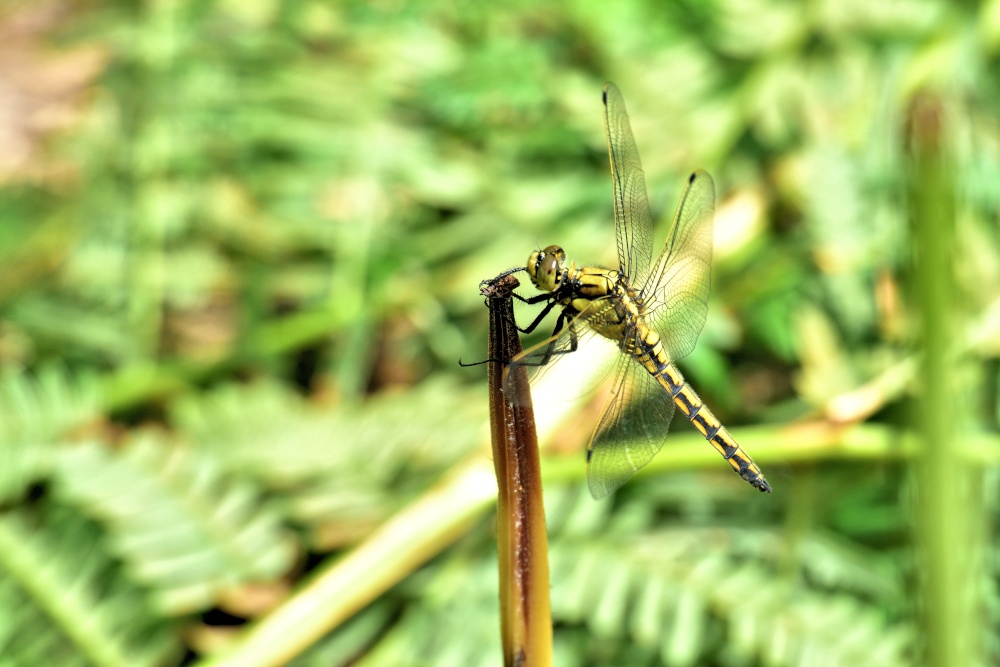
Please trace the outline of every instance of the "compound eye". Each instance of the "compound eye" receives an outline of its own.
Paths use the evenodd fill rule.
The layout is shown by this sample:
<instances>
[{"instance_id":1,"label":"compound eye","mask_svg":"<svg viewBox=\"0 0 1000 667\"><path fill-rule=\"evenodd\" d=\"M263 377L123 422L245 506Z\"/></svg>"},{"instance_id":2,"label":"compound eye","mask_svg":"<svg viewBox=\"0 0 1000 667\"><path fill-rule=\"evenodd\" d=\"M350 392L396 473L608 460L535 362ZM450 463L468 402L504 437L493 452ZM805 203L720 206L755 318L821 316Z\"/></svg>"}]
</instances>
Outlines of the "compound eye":
<instances>
[{"instance_id":1,"label":"compound eye","mask_svg":"<svg viewBox=\"0 0 1000 667\"><path fill-rule=\"evenodd\" d=\"M550 276L555 274L558 270L559 262L557 255L553 254L548 254L541 260L540 269L543 275Z\"/></svg>"}]
</instances>

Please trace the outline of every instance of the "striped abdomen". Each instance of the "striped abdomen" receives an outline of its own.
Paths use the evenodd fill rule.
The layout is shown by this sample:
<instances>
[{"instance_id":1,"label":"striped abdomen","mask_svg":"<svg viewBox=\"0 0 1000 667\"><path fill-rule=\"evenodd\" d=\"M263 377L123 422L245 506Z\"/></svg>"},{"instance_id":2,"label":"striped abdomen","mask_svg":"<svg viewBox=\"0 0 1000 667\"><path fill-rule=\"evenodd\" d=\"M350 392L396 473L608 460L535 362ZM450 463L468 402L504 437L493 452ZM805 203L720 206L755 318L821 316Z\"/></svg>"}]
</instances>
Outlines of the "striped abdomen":
<instances>
[{"instance_id":1,"label":"striped abdomen","mask_svg":"<svg viewBox=\"0 0 1000 667\"><path fill-rule=\"evenodd\" d=\"M680 372L670 361L657 337L647 335L646 342L652 344L648 349L648 357L640 360L647 369L670 394L676 406L742 478L761 491L771 493L771 488L758 467L729 434L726 429L686 382Z\"/></svg>"}]
</instances>

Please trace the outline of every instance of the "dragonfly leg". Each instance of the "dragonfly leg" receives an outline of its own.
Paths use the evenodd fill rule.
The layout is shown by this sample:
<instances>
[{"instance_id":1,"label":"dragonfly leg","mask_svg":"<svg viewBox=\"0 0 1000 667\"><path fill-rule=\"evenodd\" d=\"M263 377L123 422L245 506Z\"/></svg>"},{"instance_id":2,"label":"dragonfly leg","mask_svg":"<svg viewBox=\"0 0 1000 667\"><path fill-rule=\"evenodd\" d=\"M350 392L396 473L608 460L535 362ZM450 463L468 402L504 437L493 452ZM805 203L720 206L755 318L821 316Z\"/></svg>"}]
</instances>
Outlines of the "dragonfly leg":
<instances>
[{"instance_id":1,"label":"dragonfly leg","mask_svg":"<svg viewBox=\"0 0 1000 667\"><path fill-rule=\"evenodd\" d=\"M578 348L578 341L577 332L575 328L570 329L570 349L555 350L556 340L553 339L561 332L569 318L564 310L559 316L550 341L547 345L544 354L540 360L536 361L529 361L517 362L521 365L526 366L544 366L548 364L554 356L575 352ZM537 321L532 325L537 326Z\"/></svg>"},{"instance_id":2,"label":"dragonfly leg","mask_svg":"<svg viewBox=\"0 0 1000 667\"><path fill-rule=\"evenodd\" d=\"M534 331L539 324L552 309L556 305L555 301L550 300L543 310L539 314L528 327L522 328L518 327L518 330L523 333L530 333ZM532 303L531 299L522 299L527 303ZM543 295L538 296L548 297L549 295Z\"/></svg>"},{"instance_id":3,"label":"dragonfly leg","mask_svg":"<svg viewBox=\"0 0 1000 667\"><path fill-rule=\"evenodd\" d=\"M509 275L527 270L525 267L517 267L503 272L497 276L491 279L485 279L480 282L480 288L481 292L485 289L490 289L491 287L496 285ZM518 284L515 280L514 287ZM515 293L513 296L517 296Z\"/></svg>"},{"instance_id":4,"label":"dragonfly leg","mask_svg":"<svg viewBox=\"0 0 1000 667\"><path fill-rule=\"evenodd\" d=\"M536 295L532 297L523 297L516 293L512 292L511 296L524 303L531 304L535 304L552 298L552 293L544 293Z\"/></svg>"},{"instance_id":5,"label":"dragonfly leg","mask_svg":"<svg viewBox=\"0 0 1000 667\"><path fill-rule=\"evenodd\" d=\"M505 359L495 358L488 358L480 361L467 363L463 362L461 358L457 361L461 367L471 367L475 366L489 363L494 362L501 363L505 363Z\"/></svg>"},{"instance_id":6,"label":"dragonfly leg","mask_svg":"<svg viewBox=\"0 0 1000 667\"><path fill-rule=\"evenodd\" d=\"M570 349L556 350L555 347L556 341L552 340L547 347L545 355L541 363L544 365L550 362L552 357L556 355L575 352L578 348L578 341L576 328L572 327L570 331ZM560 314L552 335L554 337L558 335L566 324L568 318L564 309Z\"/></svg>"}]
</instances>

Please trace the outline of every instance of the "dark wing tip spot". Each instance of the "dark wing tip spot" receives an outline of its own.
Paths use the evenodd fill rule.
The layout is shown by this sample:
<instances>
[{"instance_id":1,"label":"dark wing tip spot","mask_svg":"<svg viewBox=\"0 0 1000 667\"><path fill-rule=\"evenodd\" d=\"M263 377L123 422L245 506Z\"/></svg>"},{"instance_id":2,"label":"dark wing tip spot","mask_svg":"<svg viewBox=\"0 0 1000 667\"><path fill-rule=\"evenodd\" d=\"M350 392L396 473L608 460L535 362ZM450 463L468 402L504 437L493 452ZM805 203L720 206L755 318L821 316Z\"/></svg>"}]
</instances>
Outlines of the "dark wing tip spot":
<instances>
[{"instance_id":1,"label":"dark wing tip spot","mask_svg":"<svg viewBox=\"0 0 1000 667\"><path fill-rule=\"evenodd\" d=\"M693 183L694 179L695 180L697 173L693 171L689 177L688 184Z\"/></svg>"},{"instance_id":2,"label":"dark wing tip spot","mask_svg":"<svg viewBox=\"0 0 1000 667\"><path fill-rule=\"evenodd\" d=\"M586 463L590 463L592 457L593 451L592 449L588 449L586 455Z\"/></svg>"},{"instance_id":3,"label":"dark wing tip spot","mask_svg":"<svg viewBox=\"0 0 1000 667\"><path fill-rule=\"evenodd\" d=\"M606 86L602 92L602 102L606 107L607 103L607 88Z\"/></svg>"}]
</instances>

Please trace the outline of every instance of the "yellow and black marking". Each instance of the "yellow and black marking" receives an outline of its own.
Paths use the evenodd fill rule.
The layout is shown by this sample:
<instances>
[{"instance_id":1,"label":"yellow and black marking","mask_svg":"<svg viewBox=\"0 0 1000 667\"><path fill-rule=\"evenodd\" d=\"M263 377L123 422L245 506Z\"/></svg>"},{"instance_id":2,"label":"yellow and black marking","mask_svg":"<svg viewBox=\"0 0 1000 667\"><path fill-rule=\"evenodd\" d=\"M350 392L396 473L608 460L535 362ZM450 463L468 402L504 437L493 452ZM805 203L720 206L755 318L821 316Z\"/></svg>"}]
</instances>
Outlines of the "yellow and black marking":
<instances>
[{"instance_id":1,"label":"yellow and black marking","mask_svg":"<svg viewBox=\"0 0 1000 667\"><path fill-rule=\"evenodd\" d=\"M558 333L565 322L577 315L585 312L587 325L601 335L619 343L621 350L645 368L670 395L675 405L744 480L761 491L771 493L771 488L758 467L742 449L687 383L668 355L658 333L646 324L642 299L620 272L594 267L576 267L574 263L565 264L565 252L557 245L531 254L526 270L537 287L546 292L549 305L527 330L532 329L550 309L558 305L563 309L554 334ZM544 365L557 352L549 349L538 364ZM542 300L536 297L525 301L529 303ZM588 462L594 450L588 449Z\"/></svg>"},{"instance_id":2,"label":"yellow and black marking","mask_svg":"<svg viewBox=\"0 0 1000 667\"><path fill-rule=\"evenodd\" d=\"M685 380L678 370L669 360L655 332L649 332L656 339L648 353L651 358L656 360L653 367L646 366L654 375L658 381L671 395L676 406L743 479L762 492L771 492L771 488L758 467L735 441L725 428ZM649 343L645 336L644 342Z\"/></svg>"},{"instance_id":3,"label":"yellow and black marking","mask_svg":"<svg viewBox=\"0 0 1000 667\"><path fill-rule=\"evenodd\" d=\"M541 294L529 297L512 296L527 304L545 304L531 323L519 331L530 334L552 310L558 309L557 321L549 339L513 358L510 365L542 367L562 355L577 351L580 333L588 330L617 343L619 350L637 363L619 367L612 399L608 401L588 448L588 480L594 497L602 497L618 488L657 453L677 407L742 478L761 491L772 491L758 468L682 377L673 363L691 352L707 315L712 253L712 223L715 207L715 185L710 175L700 169L689 176L659 257L653 259L653 225L640 158L622 95L616 86L608 82L603 92L604 122L612 184L618 263L616 270L574 264L558 244L531 253L524 270ZM632 414L622 399L634 390L640 402L635 408L650 411L648 415ZM650 377L671 395L669 402L651 386ZM635 380L643 369L651 375Z\"/></svg>"}]
</instances>

